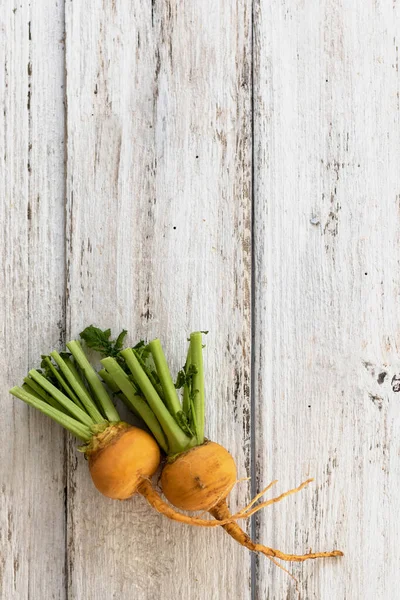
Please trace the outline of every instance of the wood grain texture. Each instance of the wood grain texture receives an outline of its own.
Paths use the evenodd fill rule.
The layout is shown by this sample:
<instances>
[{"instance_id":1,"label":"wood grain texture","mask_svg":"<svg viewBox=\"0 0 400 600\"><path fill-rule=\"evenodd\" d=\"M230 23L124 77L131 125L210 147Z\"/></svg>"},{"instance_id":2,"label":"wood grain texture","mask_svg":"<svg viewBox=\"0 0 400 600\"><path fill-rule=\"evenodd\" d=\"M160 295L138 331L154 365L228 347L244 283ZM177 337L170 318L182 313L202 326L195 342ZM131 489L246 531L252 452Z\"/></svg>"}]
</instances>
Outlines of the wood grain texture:
<instances>
[{"instance_id":1,"label":"wood grain texture","mask_svg":"<svg viewBox=\"0 0 400 600\"><path fill-rule=\"evenodd\" d=\"M237 459L240 477L249 475L250 445L249 398L250 343L251 211L250 2L242 0L234 4L208 0L200 3L135 1L131 3L68 3L66 16L68 116L67 235L68 335L76 336L87 323L130 329L130 341L159 335L175 371L184 363L187 334L194 329L210 329L206 351L207 391L207 436L226 445ZM140 497L121 503L106 500L93 490L84 460L71 446L68 497L69 598L91 600L115 598L155 598L188 598L192 600L250 598L250 555L220 531L204 531L173 524L153 512ZM232 495L234 505L248 498L248 485L242 483Z\"/></svg>"},{"instance_id":2,"label":"wood grain texture","mask_svg":"<svg viewBox=\"0 0 400 600\"><path fill-rule=\"evenodd\" d=\"M303 600L357 599L380 600L398 597L399 531L399 393L399 290L400 176L398 167L399 147L399 7L396 2L348 1L326 0L320 3L260 1L255 9L255 213L256 401L260 412L257 427L257 461L261 482L277 477L282 491L313 475L317 481L310 488L267 513L259 524L260 537L270 544L288 551L340 548L347 554L343 560L305 564L292 570L300 579ZM291 581L274 568L264 569L259 566L256 598L296 598Z\"/></svg>"},{"instance_id":3,"label":"wood grain texture","mask_svg":"<svg viewBox=\"0 0 400 600\"><path fill-rule=\"evenodd\" d=\"M29 598L64 599L65 530L64 511L64 433L58 426L10 396L7 390L13 385L21 383L29 368L39 365L41 353L59 345L64 329L64 193L63 22L63 6L46 1L37 6L25 3L2 2L0 14L0 236L1 258L0 318L1 326L0 379L2 407L0 421L2 443L0 449L0 599L5 600L24 600Z\"/></svg>"},{"instance_id":4,"label":"wood grain texture","mask_svg":"<svg viewBox=\"0 0 400 600\"><path fill-rule=\"evenodd\" d=\"M105 500L92 487L84 460L71 439L64 453L65 436L57 425L8 396L7 390L39 362L41 353L62 345L89 323L130 330L130 341L160 335L175 371L184 361L187 334L194 329L210 329L206 347L207 436L227 446L238 461L239 477L249 475L251 454L250 411L251 318L254 324L255 462L258 488L277 476L281 492L314 475L315 485L258 516L256 539L289 552L342 548L345 559L291 566L300 583L302 600L389 600L398 596L400 463L399 264L400 260L399 9L397 1L349 0L313 2L276 0L111 2L65 2L67 37L64 50L64 3L2 1L0 13L0 176L1 325L0 382L2 393L0 468L0 600L56 599L65 600L153 599L224 600L297 599L292 581L261 556L252 583L250 555L220 531L202 531L171 523L151 511L140 497L121 503ZM233 508L248 500L248 485L242 482L231 496ZM63 107L66 59L68 120ZM255 296L251 298L251 253ZM252 178L254 194L252 237Z\"/></svg>"}]
</instances>

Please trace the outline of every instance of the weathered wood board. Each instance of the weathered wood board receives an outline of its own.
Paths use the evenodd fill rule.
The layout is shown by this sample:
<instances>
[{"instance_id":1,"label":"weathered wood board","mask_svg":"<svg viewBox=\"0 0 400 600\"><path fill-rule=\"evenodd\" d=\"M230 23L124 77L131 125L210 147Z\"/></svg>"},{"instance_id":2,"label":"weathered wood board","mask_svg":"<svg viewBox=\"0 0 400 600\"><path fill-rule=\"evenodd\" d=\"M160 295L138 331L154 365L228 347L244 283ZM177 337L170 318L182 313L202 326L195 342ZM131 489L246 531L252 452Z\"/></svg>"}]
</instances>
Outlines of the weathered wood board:
<instances>
[{"instance_id":1,"label":"weathered wood board","mask_svg":"<svg viewBox=\"0 0 400 600\"><path fill-rule=\"evenodd\" d=\"M131 340L160 336L176 372L184 364L188 334L195 329L210 330L206 348L207 392L207 435L227 445L237 459L241 478L250 474L250 409L251 161L251 47L251 6L246 0L233 4L212 0L195 4L146 2L67 4L66 22L68 119L67 214L67 300L68 335L76 336L87 323L129 329ZM161 589L164 598L210 599L210 590L218 599L250 598L250 556L220 531L195 530L172 523L152 512L140 497L121 504L101 498L89 481L85 462L72 448L69 463L68 509L69 595L76 600L101 598L106 580L108 598L155 598ZM248 484L241 484L232 500L245 502Z\"/></svg>"},{"instance_id":2,"label":"weathered wood board","mask_svg":"<svg viewBox=\"0 0 400 600\"><path fill-rule=\"evenodd\" d=\"M30 598L65 599L64 433L57 425L9 396L8 389L22 380L29 368L40 365L40 355L64 342L64 306L65 302L64 277L64 86L63 7L46 0L36 7L25 2L2 2L0 12L0 228L1 268L0 310L1 328L0 377L1 396L0 495L0 597L5 600L20 600Z\"/></svg>"},{"instance_id":3,"label":"weathered wood board","mask_svg":"<svg viewBox=\"0 0 400 600\"><path fill-rule=\"evenodd\" d=\"M277 477L283 491L312 476L316 483L263 516L258 532L261 538L288 551L327 550L338 546L347 553L343 560L304 564L294 568L303 598L317 600L386 600L398 596L399 533L400 399L393 377L399 377L399 296L400 168L398 40L400 17L398 4L389 2L327 0L320 3L288 2L261 2L255 12L255 141L255 345L255 399L257 411L256 452L260 483ZM272 599L295 598L292 583L278 570L259 567L255 597Z\"/></svg>"},{"instance_id":4,"label":"weathered wood board","mask_svg":"<svg viewBox=\"0 0 400 600\"><path fill-rule=\"evenodd\" d=\"M279 492L315 476L309 488L258 516L253 531L260 541L289 552L341 548L347 554L343 560L290 565L304 600L387 600L397 597L400 522L396 513L399 497L400 456L399 266L400 253L399 4L394 1L350 0L305 3L301 0L171 1L20 3L0 2L0 114L1 370L3 444L0 450L0 599L121 600L162 598L270 600L298 598L293 581L263 557L255 560L221 531L190 529L160 518L139 497L120 504L100 497L91 484L83 456L76 452L76 443L49 420L8 397L7 390L40 362L40 354L61 346L89 323L130 330L130 341L159 335L176 371L184 360L187 334L194 329L207 329L207 436L226 445L237 459L240 478L254 474L253 489L277 477ZM233 508L249 499L250 484L242 482L232 494Z\"/></svg>"}]
</instances>

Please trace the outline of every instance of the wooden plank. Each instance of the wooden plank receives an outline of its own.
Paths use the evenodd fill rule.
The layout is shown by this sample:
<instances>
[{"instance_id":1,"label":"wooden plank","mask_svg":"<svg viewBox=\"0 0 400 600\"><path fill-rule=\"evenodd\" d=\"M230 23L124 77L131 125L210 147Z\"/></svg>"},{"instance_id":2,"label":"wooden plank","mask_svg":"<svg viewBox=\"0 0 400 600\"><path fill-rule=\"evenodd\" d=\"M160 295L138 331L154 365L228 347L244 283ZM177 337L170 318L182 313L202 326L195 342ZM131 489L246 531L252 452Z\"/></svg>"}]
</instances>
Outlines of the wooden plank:
<instances>
[{"instance_id":1,"label":"wooden plank","mask_svg":"<svg viewBox=\"0 0 400 600\"><path fill-rule=\"evenodd\" d=\"M249 473L250 263L250 190L251 168L250 109L250 2L242 0L234 4L212 0L197 3L136 1L131 3L70 3L66 4L68 112L68 333L74 337L88 323L130 329L130 340L160 335L174 370L183 364L187 334L194 329L210 329L206 351L207 387L207 435L228 446L237 459L241 478ZM163 598L250 598L250 555L220 531L201 531L171 523L151 511L141 498L119 503L101 498L90 483L85 462L72 447L69 477L69 598L154 598L162 592ZM248 498L246 483L233 493L233 505Z\"/></svg>"},{"instance_id":2,"label":"wooden plank","mask_svg":"<svg viewBox=\"0 0 400 600\"><path fill-rule=\"evenodd\" d=\"M365 1L307 3L257 2L255 13L255 206L256 356L258 424L257 460L260 483L278 477L281 491L312 475L317 481L300 495L276 506L260 522L259 537L274 546L294 552L339 547L347 553L343 560L293 566L304 598L321 600L365 598L384 599L398 597L399 532L398 503L400 478L399 441L400 407L395 378L399 377L399 199L400 181L398 158L400 152L399 119L398 25L400 16L398 3ZM256 597L273 599L296 598L292 584L282 572L260 566Z\"/></svg>"},{"instance_id":3,"label":"wooden plank","mask_svg":"<svg viewBox=\"0 0 400 600\"><path fill-rule=\"evenodd\" d=\"M22 600L30 598L64 599L65 529L64 506L64 435L61 429L43 416L8 395L8 388L22 381L29 368L40 364L40 354L61 344L64 328L64 184L63 31L63 6L46 0L35 6L24 2L3 2L0 14L0 162L0 223L1 272L0 311L2 350L0 354L0 385L2 392L0 467L1 492L0 501L0 598L6 600Z\"/></svg>"}]
</instances>

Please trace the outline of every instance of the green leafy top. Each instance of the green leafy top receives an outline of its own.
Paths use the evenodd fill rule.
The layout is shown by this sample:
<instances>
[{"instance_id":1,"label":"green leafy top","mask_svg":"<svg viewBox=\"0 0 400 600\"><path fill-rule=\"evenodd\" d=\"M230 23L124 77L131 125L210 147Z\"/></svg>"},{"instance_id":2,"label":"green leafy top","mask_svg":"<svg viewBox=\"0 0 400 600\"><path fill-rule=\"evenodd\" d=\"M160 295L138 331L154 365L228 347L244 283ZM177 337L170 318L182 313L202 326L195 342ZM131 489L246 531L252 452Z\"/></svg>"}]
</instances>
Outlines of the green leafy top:
<instances>
[{"instance_id":1,"label":"green leafy top","mask_svg":"<svg viewBox=\"0 0 400 600\"><path fill-rule=\"evenodd\" d=\"M174 383L159 338L148 342L141 340L132 347L121 349L126 333L125 329L113 342L110 329L102 330L92 325L81 332L81 338L86 342L87 346L103 355L101 376L134 412L140 416L153 433L163 449L169 454L174 455L190 447L204 442L204 379L202 349L202 335L207 332L193 332L190 336L187 360ZM176 392L183 388L182 400Z\"/></svg>"},{"instance_id":2,"label":"green leafy top","mask_svg":"<svg viewBox=\"0 0 400 600\"><path fill-rule=\"evenodd\" d=\"M137 357L142 359L145 362L150 355L150 350L149 346L144 340L140 340L133 348L134 351Z\"/></svg>"},{"instance_id":3,"label":"green leafy top","mask_svg":"<svg viewBox=\"0 0 400 600\"><path fill-rule=\"evenodd\" d=\"M124 339L127 334L127 330L122 330L116 340L110 340L111 333L111 329L102 330L92 325L90 325L83 330L80 334L80 336L85 342L88 347L106 356L117 357L123 346Z\"/></svg>"},{"instance_id":4,"label":"green leafy top","mask_svg":"<svg viewBox=\"0 0 400 600\"><path fill-rule=\"evenodd\" d=\"M176 389L182 389L185 385L191 388L192 384L193 377L198 371L196 366L190 363L187 367L186 365L178 372L175 384L174 384Z\"/></svg>"},{"instance_id":5,"label":"green leafy top","mask_svg":"<svg viewBox=\"0 0 400 600\"><path fill-rule=\"evenodd\" d=\"M111 400L105 388L87 359L78 341L72 341L67 343L68 351L62 352L53 351L48 355L42 355L41 369L31 369L25 378L22 386L15 386L10 390L11 394L37 409L57 422L83 441L88 442L96 432L96 427L100 426L107 427L109 423L120 421L120 417Z\"/></svg>"},{"instance_id":6,"label":"green leafy top","mask_svg":"<svg viewBox=\"0 0 400 600\"><path fill-rule=\"evenodd\" d=\"M165 452L172 456L204 442L204 407L205 401L202 332L191 332L186 361L174 384L160 340L156 338L150 342L140 341L133 347L122 349L127 330L123 330L116 339L111 339L111 329L102 330L92 325L82 331L81 336L87 346L103 355L101 377L111 391L119 396L134 413L141 418ZM12 388L11 393L55 420L83 441L88 442L96 432L99 425L105 427L108 423L119 422L120 418L110 396L87 358L79 341L74 340L67 343L67 350L63 352L52 351L49 355L42 355L41 370L32 369L24 380L23 385ZM177 390L183 388L182 399Z\"/></svg>"}]
</instances>

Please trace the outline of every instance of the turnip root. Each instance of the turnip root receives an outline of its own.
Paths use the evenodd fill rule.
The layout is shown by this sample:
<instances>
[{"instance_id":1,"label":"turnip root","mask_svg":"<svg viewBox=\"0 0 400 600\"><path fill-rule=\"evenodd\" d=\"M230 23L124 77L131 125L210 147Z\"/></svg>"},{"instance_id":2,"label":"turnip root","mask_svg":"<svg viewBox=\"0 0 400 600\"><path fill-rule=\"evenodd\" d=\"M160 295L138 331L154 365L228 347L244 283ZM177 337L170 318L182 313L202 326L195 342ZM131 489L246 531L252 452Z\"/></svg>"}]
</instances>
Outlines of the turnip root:
<instances>
[{"instance_id":1,"label":"turnip root","mask_svg":"<svg viewBox=\"0 0 400 600\"><path fill-rule=\"evenodd\" d=\"M178 508L191 511L207 511L219 521L229 520L232 516L227 505L227 496L237 481L235 461L226 449L217 443L205 441L201 446L195 447L181 454L171 462L167 463L163 469L161 477L161 485L164 493L169 502ZM288 554L253 542L247 534L233 521L223 525L226 532L230 535L240 544L255 552L260 552L269 557L274 557L286 561L303 561L317 558L341 556L343 552L337 551L299 555ZM255 509L251 510L254 499L245 509L234 516L236 521L241 515L248 517L261 508L276 502L301 489L313 480L308 480L295 490L291 490L272 500L267 501L259 505Z\"/></svg>"},{"instance_id":2,"label":"turnip root","mask_svg":"<svg viewBox=\"0 0 400 600\"><path fill-rule=\"evenodd\" d=\"M163 492L169 501L176 507L186 511L209 511L219 503L222 499L227 497L237 481L237 471L235 461L229 452L222 446L214 442L205 441L201 446L194 447L179 455L171 462L166 462L161 475L161 485Z\"/></svg>"},{"instance_id":3,"label":"turnip root","mask_svg":"<svg viewBox=\"0 0 400 600\"><path fill-rule=\"evenodd\" d=\"M94 437L85 452L88 459L90 473L95 487L104 495L112 499L126 500L136 493L143 480L151 478L158 469L160 462L160 452L159 447L153 437L146 432L139 428L130 426L122 422L108 428L102 433Z\"/></svg>"}]
</instances>

